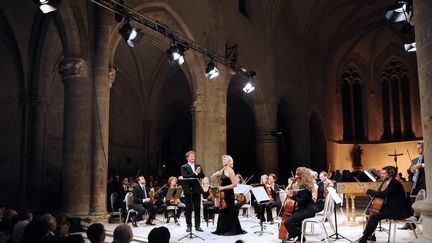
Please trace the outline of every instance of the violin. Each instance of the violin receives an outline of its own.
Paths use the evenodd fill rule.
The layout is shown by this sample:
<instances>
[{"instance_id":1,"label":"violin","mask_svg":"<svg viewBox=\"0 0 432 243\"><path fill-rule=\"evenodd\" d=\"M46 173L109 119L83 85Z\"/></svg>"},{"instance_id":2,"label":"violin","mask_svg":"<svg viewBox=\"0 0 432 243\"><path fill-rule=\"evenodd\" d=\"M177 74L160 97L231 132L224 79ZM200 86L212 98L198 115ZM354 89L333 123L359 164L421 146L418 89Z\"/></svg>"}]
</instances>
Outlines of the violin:
<instances>
[{"instance_id":1,"label":"violin","mask_svg":"<svg viewBox=\"0 0 432 243\"><path fill-rule=\"evenodd\" d=\"M219 207L220 209L224 209L227 208L227 204L225 200L225 193L224 191L220 191L220 200L219 204L220 202Z\"/></svg>"},{"instance_id":2,"label":"violin","mask_svg":"<svg viewBox=\"0 0 432 243\"><path fill-rule=\"evenodd\" d=\"M153 191L155 190L151 190L149 193L150 203L155 204L156 204L157 200L156 195L157 197L157 194L161 192L163 188L164 188L168 185L166 184L160 188L155 192Z\"/></svg>"}]
</instances>

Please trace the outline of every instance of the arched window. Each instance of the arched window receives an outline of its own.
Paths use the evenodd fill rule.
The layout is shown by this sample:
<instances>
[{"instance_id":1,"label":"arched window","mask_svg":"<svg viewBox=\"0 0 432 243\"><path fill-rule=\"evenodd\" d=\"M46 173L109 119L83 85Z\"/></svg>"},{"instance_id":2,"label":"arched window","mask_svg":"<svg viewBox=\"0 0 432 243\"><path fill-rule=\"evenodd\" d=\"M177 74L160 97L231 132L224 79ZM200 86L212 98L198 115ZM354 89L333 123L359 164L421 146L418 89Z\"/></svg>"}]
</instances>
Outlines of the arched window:
<instances>
[{"instance_id":1,"label":"arched window","mask_svg":"<svg viewBox=\"0 0 432 243\"><path fill-rule=\"evenodd\" d=\"M409 138L413 138L414 134L412 130L412 125L410 104L409 79L409 72L407 67L395 57L391 57L388 61L383 70L380 78L381 86L383 125L384 129L382 137L383 140L399 140Z\"/></svg>"},{"instance_id":2,"label":"arched window","mask_svg":"<svg viewBox=\"0 0 432 243\"><path fill-rule=\"evenodd\" d=\"M364 130L363 113L362 91L361 76L359 70L356 66L352 64L348 64L344 69L341 79L341 91L343 122L343 141L361 141L365 140Z\"/></svg>"}]
</instances>

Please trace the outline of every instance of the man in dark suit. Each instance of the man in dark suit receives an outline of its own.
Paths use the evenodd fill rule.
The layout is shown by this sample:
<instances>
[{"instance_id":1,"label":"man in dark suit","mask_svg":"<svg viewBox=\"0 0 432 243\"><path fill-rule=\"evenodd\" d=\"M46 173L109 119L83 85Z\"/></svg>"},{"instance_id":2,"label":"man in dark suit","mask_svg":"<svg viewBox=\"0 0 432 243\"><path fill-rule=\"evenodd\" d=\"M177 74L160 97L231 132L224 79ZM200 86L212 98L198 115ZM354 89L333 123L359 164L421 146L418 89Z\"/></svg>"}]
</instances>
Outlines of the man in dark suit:
<instances>
[{"instance_id":1,"label":"man in dark suit","mask_svg":"<svg viewBox=\"0 0 432 243\"><path fill-rule=\"evenodd\" d=\"M129 181L127 177L125 177L122 179L122 183L121 185L117 187L117 199L115 208L120 208L122 209L121 214L122 212L122 217L125 221L127 213L126 210L126 204L125 199L126 195L129 191Z\"/></svg>"},{"instance_id":2,"label":"man in dark suit","mask_svg":"<svg viewBox=\"0 0 432 243\"><path fill-rule=\"evenodd\" d=\"M132 223L134 227L138 227L137 224L137 219L141 218L142 216L145 212L146 209L149 213L149 217L146 222L147 225L156 225L152 222L153 218L154 220L156 215L157 206L153 204L149 195L150 193L153 189L150 190L147 186L146 188L146 182L144 176L139 176L138 179L138 184L134 187L133 192L133 197L134 199L132 207L139 213L133 217L132 218Z\"/></svg>"},{"instance_id":3,"label":"man in dark suit","mask_svg":"<svg viewBox=\"0 0 432 243\"><path fill-rule=\"evenodd\" d=\"M200 215L201 193L192 193L190 194L185 194L186 204L186 209L185 213L187 226L186 232L191 232L192 222L191 218L192 210L194 210L195 226L196 230L201 232L203 231L200 226ZM205 177L201 166L195 163L195 151L188 151L185 156L187 161L187 163L181 166L181 174L183 178L199 178L201 179Z\"/></svg>"},{"instance_id":4,"label":"man in dark suit","mask_svg":"<svg viewBox=\"0 0 432 243\"><path fill-rule=\"evenodd\" d=\"M363 233L363 236L353 243L367 243L368 238L370 238L374 232L380 220L385 219L403 219L409 216L411 212L410 206L403 187L401 183L395 179L397 172L394 166L385 166L381 172L382 182L387 184L387 186L384 190L378 191L370 189L365 188L363 189L367 189L367 194L373 197L385 199L385 200L381 209L378 213L369 213L369 219Z\"/></svg>"}]
</instances>

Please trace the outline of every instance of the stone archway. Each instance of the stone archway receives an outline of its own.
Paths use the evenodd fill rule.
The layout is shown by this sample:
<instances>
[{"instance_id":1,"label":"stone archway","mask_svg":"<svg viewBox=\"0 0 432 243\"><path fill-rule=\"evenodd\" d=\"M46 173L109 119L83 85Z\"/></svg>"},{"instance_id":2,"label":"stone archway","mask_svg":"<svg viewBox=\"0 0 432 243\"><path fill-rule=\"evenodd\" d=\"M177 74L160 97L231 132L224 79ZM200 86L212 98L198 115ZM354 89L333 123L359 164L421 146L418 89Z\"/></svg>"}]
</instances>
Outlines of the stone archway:
<instances>
[{"instance_id":1,"label":"stone archway","mask_svg":"<svg viewBox=\"0 0 432 243\"><path fill-rule=\"evenodd\" d=\"M234 159L234 166L236 173L240 173L243 177L248 177L252 175L257 175L257 170L256 148L255 137L256 139L255 124L255 116L252 108L244 96L240 93L241 91L230 85L227 95L227 154L231 155Z\"/></svg>"},{"instance_id":2,"label":"stone archway","mask_svg":"<svg viewBox=\"0 0 432 243\"><path fill-rule=\"evenodd\" d=\"M327 160L327 150L325 134L321 123L319 117L316 112L312 112L310 116L309 123L310 149L311 169L318 172L323 171L328 171Z\"/></svg>"}]
</instances>

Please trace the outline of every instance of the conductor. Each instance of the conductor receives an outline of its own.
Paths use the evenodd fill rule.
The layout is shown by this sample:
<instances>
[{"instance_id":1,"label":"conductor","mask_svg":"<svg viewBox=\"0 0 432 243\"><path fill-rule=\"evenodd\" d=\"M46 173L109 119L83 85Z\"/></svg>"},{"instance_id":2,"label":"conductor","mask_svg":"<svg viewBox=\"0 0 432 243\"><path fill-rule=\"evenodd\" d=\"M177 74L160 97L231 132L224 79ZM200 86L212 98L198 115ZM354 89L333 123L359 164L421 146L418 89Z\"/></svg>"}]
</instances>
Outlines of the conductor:
<instances>
[{"instance_id":1,"label":"conductor","mask_svg":"<svg viewBox=\"0 0 432 243\"><path fill-rule=\"evenodd\" d=\"M195 227L196 231L203 231L200 226L200 211L201 197L200 193L193 192L189 194L185 194L186 204L186 208L185 212L186 220L187 227L186 232L191 232L192 222L191 217L193 209L194 211ZM205 176L202 170L201 166L195 163L195 151L188 151L185 155L187 163L181 166L181 174L183 178L204 178Z\"/></svg>"}]
</instances>

